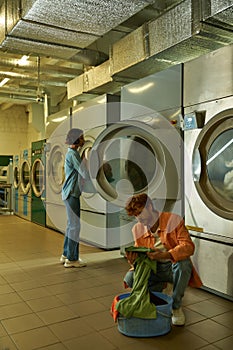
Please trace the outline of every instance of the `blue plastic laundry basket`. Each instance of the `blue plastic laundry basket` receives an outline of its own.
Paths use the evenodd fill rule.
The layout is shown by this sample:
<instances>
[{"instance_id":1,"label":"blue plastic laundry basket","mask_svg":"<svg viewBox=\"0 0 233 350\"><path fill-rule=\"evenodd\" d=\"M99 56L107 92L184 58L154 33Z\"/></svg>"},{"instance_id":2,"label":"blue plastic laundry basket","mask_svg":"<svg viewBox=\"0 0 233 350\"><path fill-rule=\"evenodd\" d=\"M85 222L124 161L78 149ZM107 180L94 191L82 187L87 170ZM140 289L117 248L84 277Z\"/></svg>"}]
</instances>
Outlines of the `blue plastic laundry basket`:
<instances>
[{"instance_id":1,"label":"blue plastic laundry basket","mask_svg":"<svg viewBox=\"0 0 233 350\"><path fill-rule=\"evenodd\" d=\"M126 318L119 315L118 320L118 331L127 336L134 337L151 337L163 335L168 333L171 329L172 302L173 300L171 297L165 294L157 292L151 292L156 296L164 300L167 303L163 305L156 305L156 309L157 315L156 319L146 319L131 317L133 318ZM120 294L119 299L127 298L131 293Z\"/></svg>"}]
</instances>

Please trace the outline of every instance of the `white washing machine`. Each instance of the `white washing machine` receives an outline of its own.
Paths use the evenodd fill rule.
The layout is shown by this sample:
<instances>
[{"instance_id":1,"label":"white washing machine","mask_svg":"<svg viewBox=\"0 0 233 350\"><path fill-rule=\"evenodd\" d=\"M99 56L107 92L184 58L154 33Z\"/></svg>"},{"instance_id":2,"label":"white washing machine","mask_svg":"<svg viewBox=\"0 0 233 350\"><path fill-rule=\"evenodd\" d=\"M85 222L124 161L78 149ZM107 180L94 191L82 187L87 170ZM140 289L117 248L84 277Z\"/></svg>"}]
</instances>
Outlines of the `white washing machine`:
<instances>
[{"instance_id":1,"label":"white washing machine","mask_svg":"<svg viewBox=\"0 0 233 350\"><path fill-rule=\"evenodd\" d=\"M81 197L81 226L80 237L82 241L105 249L114 249L120 247L119 221L119 217L118 213L110 213L108 209L109 205L108 201L98 193L96 188L88 186L84 190ZM81 157L84 152L90 166L92 150L95 145L96 140L103 131L110 125L115 122L119 121L120 115L120 110L119 97L117 96L105 94L105 95L97 97L74 109L72 115L72 127L83 129L84 131L85 144L80 151ZM99 166L98 170L103 165L102 161L97 165Z\"/></svg>"},{"instance_id":2,"label":"white washing machine","mask_svg":"<svg viewBox=\"0 0 233 350\"><path fill-rule=\"evenodd\" d=\"M196 249L193 260L203 282L205 288L233 300L233 84L233 46L229 46L190 62L184 65L185 109L184 127L185 153L185 220L195 243Z\"/></svg>"},{"instance_id":3,"label":"white washing machine","mask_svg":"<svg viewBox=\"0 0 233 350\"><path fill-rule=\"evenodd\" d=\"M18 155L14 155L13 158L13 196L14 200L13 201L13 206L14 212L17 216L19 212L19 195L20 177L20 156Z\"/></svg>"},{"instance_id":4,"label":"white washing machine","mask_svg":"<svg viewBox=\"0 0 233 350\"><path fill-rule=\"evenodd\" d=\"M43 140L38 140L31 143L31 159L32 163L31 178L31 185L32 189L31 194L31 220L32 222L40 225L45 226L46 222L45 198L45 155L44 151L46 139L41 139Z\"/></svg>"},{"instance_id":5,"label":"white washing machine","mask_svg":"<svg viewBox=\"0 0 233 350\"><path fill-rule=\"evenodd\" d=\"M18 208L19 208L18 215L21 217L27 220L31 221L31 150L27 149L25 149L21 151L20 160L20 183L19 187Z\"/></svg>"},{"instance_id":6,"label":"white washing machine","mask_svg":"<svg viewBox=\"0 0 233 350\"><path fill-rule=\"evenodd\" d=\"M68 115L68 111L63 111L59 112L60 116L56 123L56 127L52 127L52 132L50 135L49 132L51 130L47 130L46 137L47 138L45 150L46 158L46 226L53 229L57 230L60 232L65 233L67 219L65 206L62 200L62 194L61 196L62 186L65 178L64 167L65 157L67 150L67 145L65 144L66 136L70 128L70 118L69 116L62 120L63 116L67 114ZM50 119L54 119L57 115L55 116L51 114Z\"/></svg>"},{"instance_id":7,"label":"white washing machine","mask_svg":"<svg viewBox=\"0 0 233 350\"><path fill-rule=\"evenodd\" d=\"M181 153L182 139L179 132L170 123L158 115L148 115L146 116L122 121L113 124L103 131L96 140L90 155L90 161L91 177L95 187L100 195L106 200L107 210L109 217L113 219L110 225L109 231L114 235L117 230L120 235L120 243L122 248L132 243L132 236L131 229L133 224L132 218L128 218L124 211L125 204L129 197L133 195L146 192L152 199L156 199L155 204L160 211L169 206L175 207L175 203L181 201L181 180L182 170ZM101 164L110 164L112 171L110 181Z\"/></svg>"},{"instance_id":8,"label":"white washing machine","mask_svg":"<svg viewBox=\"0 0 233 350\"><path fill-rule=\"evenodd\" d=\"M121 154L125 160L122 165L124 176L129 181L128 185L132 184L134 189L132 194L136 193L147 192L153 200L156 208L161 211L171 211L183 216L184 214L183 189L183 134L181 129L182 113L182 65L177 65L134 82L123 87L121 91L121 113L122 127L120 123L115 132L116 137L122 138L121 143ZM124 252L124 247L133 243L131 229L135 221L131 218L123 211L121 214L121 251ZM129 191L122 190L127 194L123 197L122 206L131 193Z\"/></svg>"},{"instance_id":9,"label":"white washing machine","mask_svg":"<svg viewBox=\"0 0 233 350\"><path fill-rule=\"evenodd\" d=\"M63 233L65 232L67 219L65 206L62 200L61 193L63 183L65 175L64 172L64 161L68 146L65 143L66 135L71 128L79 128L84 130L85 143L80 152L81 156L84 152L87 158L97 137L107 125L107 121L115 120L116 114L119 121L119 104L114 110L114 116L109 103L119 101L119 97L108 95L103 95L87 102L83 103L69 111L69 118L59 123L56 129L53 124L46 134L47 139L46 148L46 216L47 226L55 229ZM81 198L81 225L80 240L105 249L111 249L119 247L119 235L112 238L108 235L106 227L107 226L106 211L106 201L100 197L97 193L90 193L90 185L87 192L83 192ZM60 112L48 117L50 121L56 117L62 116L64 112Z\"/></svg>"}]
</instances>

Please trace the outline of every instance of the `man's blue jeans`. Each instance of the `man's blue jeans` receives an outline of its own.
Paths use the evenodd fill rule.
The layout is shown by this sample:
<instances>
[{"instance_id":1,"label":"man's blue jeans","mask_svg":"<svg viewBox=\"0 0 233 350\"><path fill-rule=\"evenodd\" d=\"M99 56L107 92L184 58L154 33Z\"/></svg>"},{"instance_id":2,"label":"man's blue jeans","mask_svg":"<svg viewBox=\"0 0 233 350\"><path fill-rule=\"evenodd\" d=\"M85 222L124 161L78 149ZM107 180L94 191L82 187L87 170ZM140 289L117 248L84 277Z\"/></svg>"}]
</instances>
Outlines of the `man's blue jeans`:
<instances>
[{"instance_id":1,"label":"man's blue jeans","mask_svg":"<svg viewBox=\"0 0 233 350\"><path fill-rule=\"evenodd\" d=\"M64 202L66 207L67 217L67 224L64 242L63 253L63 255L67 257L70 261L75 261L79 259L79 247L80 225L80 198L78 197L69 196Z\"/></svg>"},{"instance_id":2,"label":"man's blue jeans","mask_svg":"<svg viewBox=\"0 0 233 350\"><path fill-rule=\"evenodd\" d=\"M157 261L157 271L155 275L152 271L149 278L148 283L149 290L152 291L162 292L165 282L173 283L173 296L172 294L173 302L173 309L178 309L181 305L185 290L189 282L191 276L192 268L192 264L190 259L186 259L175 263L168 262L162 263ZM131 289L133 285L133 281L134 271L128 271L125 276L124 280Z\"/></svg>"}]
</instances>

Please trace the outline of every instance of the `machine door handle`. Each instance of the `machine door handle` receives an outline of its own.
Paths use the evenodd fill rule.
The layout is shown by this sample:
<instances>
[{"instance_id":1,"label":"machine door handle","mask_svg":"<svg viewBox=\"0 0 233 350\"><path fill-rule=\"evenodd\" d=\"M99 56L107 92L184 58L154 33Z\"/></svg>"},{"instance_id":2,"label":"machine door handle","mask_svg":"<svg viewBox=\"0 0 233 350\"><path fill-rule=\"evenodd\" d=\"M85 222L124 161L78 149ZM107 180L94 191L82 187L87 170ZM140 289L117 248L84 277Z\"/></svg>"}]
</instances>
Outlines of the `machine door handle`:
<instances>
[{"instance_id":1,"label":"machine door handle","mask_svg":"<svg viewBox=\"0 0 233 350\"><path fill-rule=\"evenodd\" d=\"M195 149L193 155L192 164L192 168L193 180L194 182L198 182L200 181L201 171L201 157L199 149Z\"/></svg>"}]
</instances>

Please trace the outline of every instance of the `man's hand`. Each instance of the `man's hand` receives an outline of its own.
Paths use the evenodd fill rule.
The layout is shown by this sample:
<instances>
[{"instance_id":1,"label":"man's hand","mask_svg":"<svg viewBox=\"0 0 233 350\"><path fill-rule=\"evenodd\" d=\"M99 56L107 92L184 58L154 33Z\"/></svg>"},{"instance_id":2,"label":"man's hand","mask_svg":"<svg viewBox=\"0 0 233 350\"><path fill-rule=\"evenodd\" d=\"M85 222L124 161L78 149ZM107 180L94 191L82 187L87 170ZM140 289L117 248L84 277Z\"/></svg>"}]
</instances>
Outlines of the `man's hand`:
<instances>
[{"instance_id":1,"label":"man's hand","mask_svg":"<svg viewBox=\"0 0 233 350\"><path fill-rule=\"evenodd\" d=\"M155 249L153 252L149 252L147 253L148 257L152 260L158 260L167 259L171 259L171 256L169 252L164 252L159 249Z\"/></svg>"}]
</instances>

